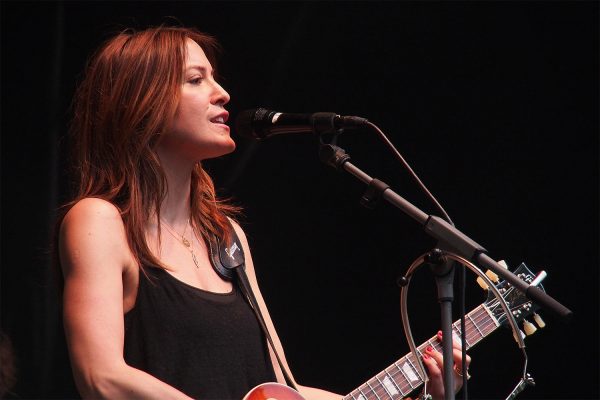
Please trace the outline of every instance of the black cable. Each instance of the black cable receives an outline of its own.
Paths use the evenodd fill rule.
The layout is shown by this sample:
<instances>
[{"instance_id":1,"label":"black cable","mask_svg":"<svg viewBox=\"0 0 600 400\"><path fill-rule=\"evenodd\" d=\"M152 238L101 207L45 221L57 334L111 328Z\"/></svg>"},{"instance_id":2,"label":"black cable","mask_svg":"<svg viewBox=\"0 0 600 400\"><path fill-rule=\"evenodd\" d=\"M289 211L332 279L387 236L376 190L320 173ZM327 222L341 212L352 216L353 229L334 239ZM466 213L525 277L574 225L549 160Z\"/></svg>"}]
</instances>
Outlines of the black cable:
<instances>
[{"instance_id":1,"label":"black cable","mask_svg":"<svg viewBox=\"0 0 600 400\"><path fill-rule=\"evenodd\" d=\"M366 124L372 128L388 146L399 160L409 172L413 178L441 213L444 219L454 227L454 224L444 209L423 183L403 157L391 142L381 130L374 124L366 120Z\"/></svg>"},{"instance_id":2,"label":"black cable","mask_svg":"<svg viewBox=\"0 0 600 400\"><path fill-rule=\"evenodd\" d=\"M461 366L463 386L463 399L468 400L468 386L467 382L468 378L468 368L466 365L466 349L467 345L466 340L466 334L465 317L466 313L465 304L466 272L466 268L462 263L459 268L459 282L460 304L461 337L461 358L462 356Z\"/></svg>"},{"instance_id":3,"label":"black cable","mask_svg":"<svg viewBox=\"0 0 600 400\"><path fill-rule=\"evenodd\" d=\"M468 370L466 366L466 336L465 317L466 313L465 304L466 272L463 264L459 271L459 290L460 302L459 309L461 325L461 335L462 361L461 366L463 385L463 398L468 400ZM454 223L441 205L420 179L393 144L381 130L381 129L367 120L366 124L374 130L383 141L392 151L395 156L404 166L429 199L430 199L448 223L454 226Z\"/></svg>"}]
</instances>

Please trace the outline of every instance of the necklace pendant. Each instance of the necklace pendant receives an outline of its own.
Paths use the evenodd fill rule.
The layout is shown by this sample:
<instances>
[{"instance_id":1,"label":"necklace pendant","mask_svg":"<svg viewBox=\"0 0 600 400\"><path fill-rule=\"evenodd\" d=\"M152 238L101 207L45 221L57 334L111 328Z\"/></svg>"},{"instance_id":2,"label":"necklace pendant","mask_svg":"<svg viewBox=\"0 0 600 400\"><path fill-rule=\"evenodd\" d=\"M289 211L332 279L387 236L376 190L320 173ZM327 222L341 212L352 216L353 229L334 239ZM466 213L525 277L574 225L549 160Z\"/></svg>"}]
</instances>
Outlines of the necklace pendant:
<instances>
[{"instance_id":1,"label":"necklace pendant","mask_svg":"<svg viewBox=\"0 0 600 400\"><path fill-rule=\"evenodd\" d=\"M186 238L182 236L182 242L185 246L189 248L191 245L190 243Z\"/></svg>"},{"instance_id":2,"label":"necklace pendant","mask_svg":"<svg viewBox=\"0 0 600 400\"><path fill-rule=\"evenodd\" d=\"M193 261L197 269L201 268L200 267L194 252L190 253L192 254Z\"/></svg>"}]
</instances>

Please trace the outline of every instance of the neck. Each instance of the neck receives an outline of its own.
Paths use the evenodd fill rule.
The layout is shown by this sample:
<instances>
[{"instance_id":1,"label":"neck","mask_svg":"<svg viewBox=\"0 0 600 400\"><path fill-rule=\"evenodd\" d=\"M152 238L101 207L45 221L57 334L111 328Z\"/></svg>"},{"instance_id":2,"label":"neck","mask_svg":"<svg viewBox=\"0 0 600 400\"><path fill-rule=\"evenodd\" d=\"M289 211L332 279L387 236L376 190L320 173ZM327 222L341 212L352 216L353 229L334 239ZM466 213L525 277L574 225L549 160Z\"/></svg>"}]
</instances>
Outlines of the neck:
<instances>
[{"instance_id":1,"label":"neck","mask_svg":"<svg viewBox=\"0 0 600 400\"><path fill-rule=\"evenodd\" d=\"M175 228L184 227L190 217L191 176L195 163L172 156L169 152L163 151L159 148L157 152L159 158L166 177L167 189L167 193L165 199L161 202L160 212L161 218Z\"/></svg>"}]
</instances>

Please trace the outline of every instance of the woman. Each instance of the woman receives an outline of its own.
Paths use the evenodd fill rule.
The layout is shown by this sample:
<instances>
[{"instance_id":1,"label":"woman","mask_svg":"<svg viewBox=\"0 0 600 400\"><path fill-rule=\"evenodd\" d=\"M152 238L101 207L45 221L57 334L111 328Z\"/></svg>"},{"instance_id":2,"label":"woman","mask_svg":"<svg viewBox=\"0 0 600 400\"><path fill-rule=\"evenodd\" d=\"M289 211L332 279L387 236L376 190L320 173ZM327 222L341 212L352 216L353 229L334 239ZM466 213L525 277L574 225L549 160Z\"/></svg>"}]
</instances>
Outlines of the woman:
<instances>
[{"instance_id":1,"label":"woman","mask_svg":"<svg viewBox=\"0 0 600 400\"><path fill-rule=\"evenodd\" d=\"M71 131L74 142L76 172L79 177L78 193L68 205L59 232L59 256L64 278L64 322L75 381L84 398L241 398L252 386L268 381L284 382L284 376L251 310L233 281L224 279L212 267L207 246L211 237L230 240L228 228L230 220L245 252L247 274L277 351L287 369L283 350L259 290L246 238L241 228L231 219L237 209L217 200L212 180L201 167L201 161L232 152L235 148L227 123L229 94L216 82L214 69L217 44L214 39L193 29L161 27L138 32L124 31L106 42L92 58L75 96ZM440 354L435 352L424 360L431 374L433 395L442 395ZM332 399L342 397L322 390L298 385L299 392L306 398Z\"/></svg>"}]
</instances>

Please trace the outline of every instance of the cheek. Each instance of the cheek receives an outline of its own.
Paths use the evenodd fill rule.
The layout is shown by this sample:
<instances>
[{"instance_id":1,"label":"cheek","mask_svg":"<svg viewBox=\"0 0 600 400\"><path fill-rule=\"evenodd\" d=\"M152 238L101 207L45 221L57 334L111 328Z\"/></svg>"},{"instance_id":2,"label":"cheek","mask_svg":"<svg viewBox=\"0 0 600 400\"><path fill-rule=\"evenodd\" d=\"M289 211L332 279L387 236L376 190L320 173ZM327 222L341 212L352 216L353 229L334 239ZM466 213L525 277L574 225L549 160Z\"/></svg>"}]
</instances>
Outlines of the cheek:
<instances>
[{"instance_id":1,"label":"cheek","mask_svg":"<svg viewBox=\"0 0 600 400\"><path fill-rule=\"evenodd\" d=\"M194 130L207 124L207 109L206 105L200 102L184 101L186 102L181 102L177 110L174 121L174 131L181 131Z\"/></svg>"}]
</instances>

